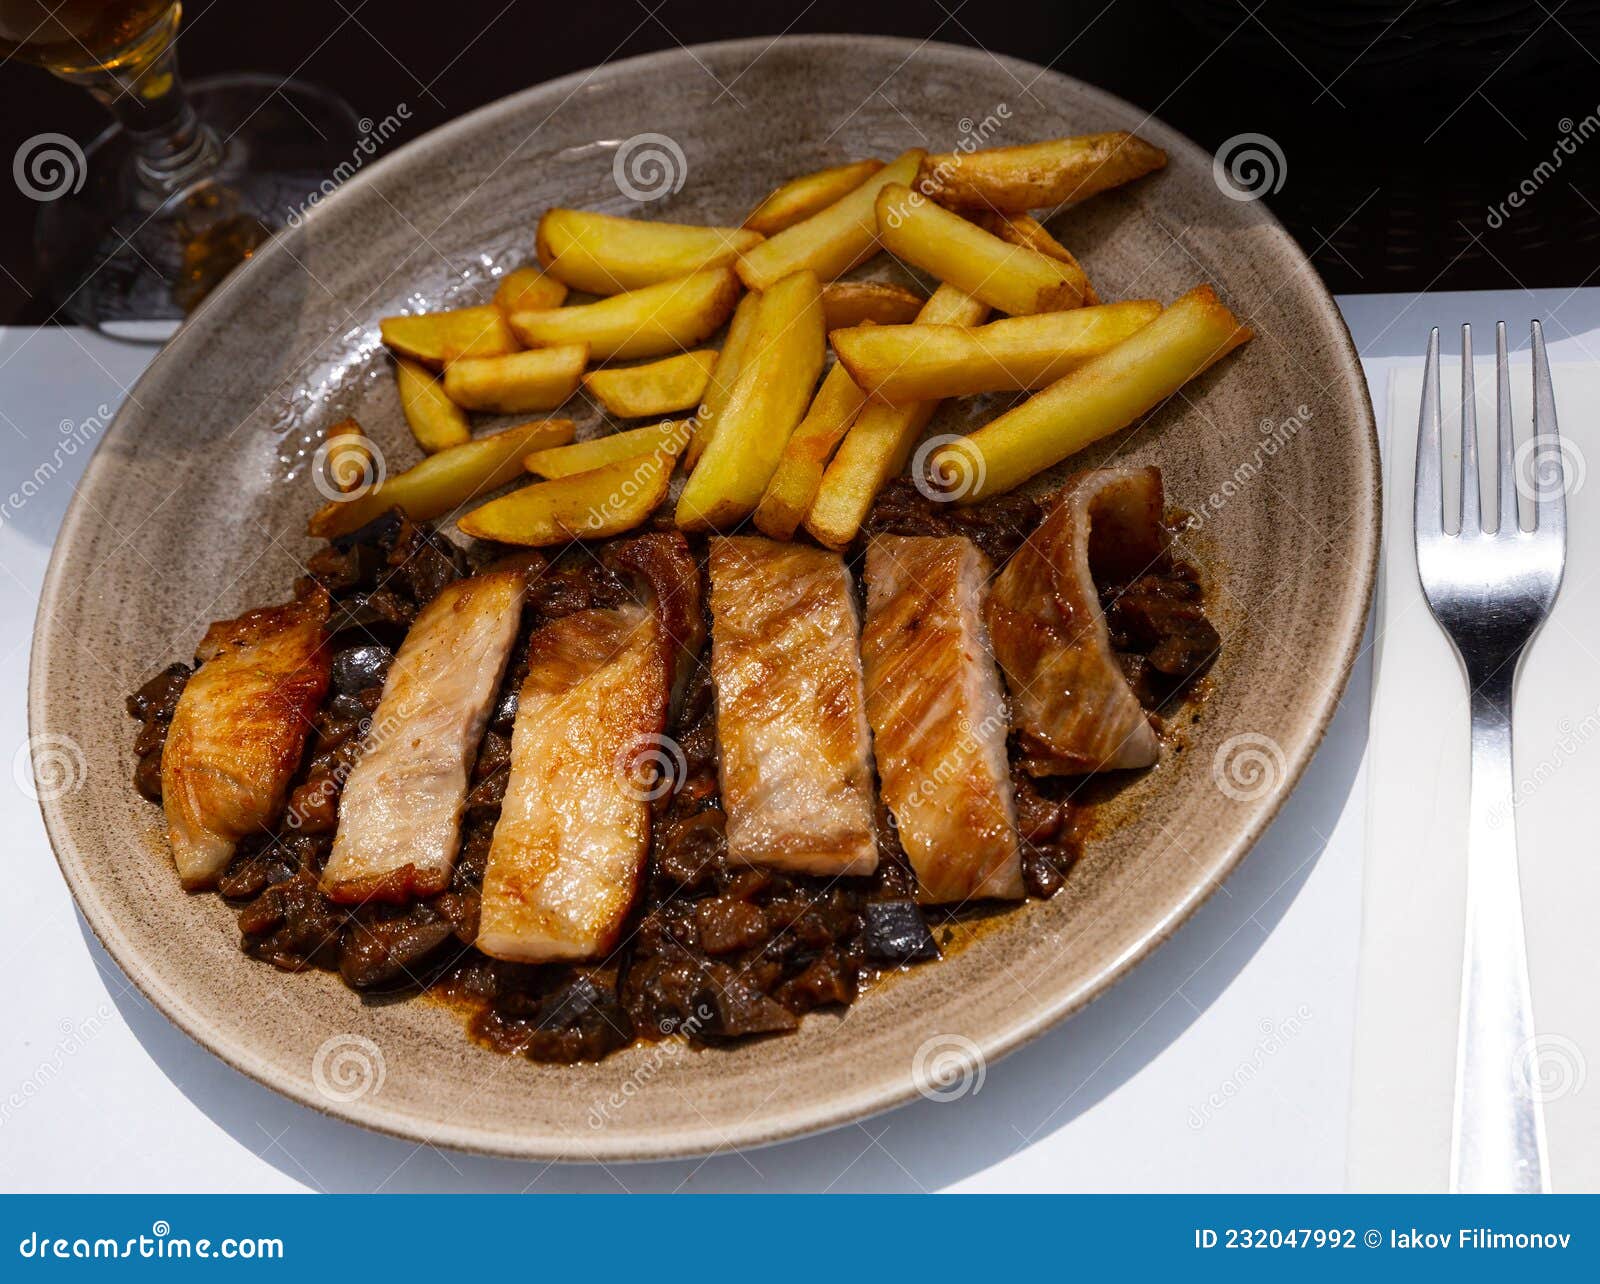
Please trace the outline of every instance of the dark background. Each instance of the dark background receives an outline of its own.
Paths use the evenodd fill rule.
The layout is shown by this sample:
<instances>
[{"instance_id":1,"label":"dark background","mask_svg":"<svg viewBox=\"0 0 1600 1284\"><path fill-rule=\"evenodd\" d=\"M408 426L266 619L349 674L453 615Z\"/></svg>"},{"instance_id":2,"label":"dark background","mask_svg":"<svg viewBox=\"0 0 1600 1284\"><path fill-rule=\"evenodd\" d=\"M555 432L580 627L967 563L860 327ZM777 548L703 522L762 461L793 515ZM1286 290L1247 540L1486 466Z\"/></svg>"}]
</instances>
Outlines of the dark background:
<instances>
[{"instance_id":1,"label":"dark background","mask_svg":"<svg viewBox=\"0 0 1600 1284\"><path fill-rule=\"evenodd\" d=\"M188 76L247 70L306 79L340 91L360 115L382 118L403 100L411 107L406 139L486 102L569 71L676 44L789 31L889 33L978 46L1038 62L1120 94L1212 150L1240 132L1267 133L1281 148L1288 164L1283 188L1268 200L1336 292L1575 286L1591 282L1600 263L1600 0L1419 0L1411 4L1353 0L1324 4L1197 0L1173 6L1136 0L1024 4L1005 0L791 0L568 0L457 0L447 5L355 0L282 0L272 4L187 0L180 49ZM11 157L30 136L48 129L86 141L103 125L100 110L83 91L14 62L0 68L0 158ZM48 320L31 251L35 206L10 184L0 184L0 323ZM1490 211L1527 180L1536 188L1492 227ZM1560 140L1595 131L1535 179L1535 167L1557 155Z\"/></svg>"}]
</instances>

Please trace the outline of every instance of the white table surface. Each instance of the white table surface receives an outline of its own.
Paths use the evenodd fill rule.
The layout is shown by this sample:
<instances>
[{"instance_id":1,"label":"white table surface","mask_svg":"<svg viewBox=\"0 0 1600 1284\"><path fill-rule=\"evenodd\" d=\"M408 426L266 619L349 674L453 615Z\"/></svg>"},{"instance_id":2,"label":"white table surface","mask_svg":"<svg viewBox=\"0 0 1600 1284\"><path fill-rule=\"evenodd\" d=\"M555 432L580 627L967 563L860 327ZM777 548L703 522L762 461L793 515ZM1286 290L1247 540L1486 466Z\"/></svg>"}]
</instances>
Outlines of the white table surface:
<instances>
[{"instance_id":1,"label":"white table surface","mask_svg":"<svg viewBox=\"0 0 1600 1284\"><path fill-rule=\"evenodd\" d=\"M8 983L0 995L0 1186L12 1190L356 1191L499 1190L1323 1191L1343 1188L1359 935L1370 658L1364 654L1325 745L1280 817L1237 873L1167 945L1098 1003L987 1071L981 1090L953 1103L921 1102L814 1139L699 1161L624 1166L536 1165L463 1156L367 1133L295 1105L229 1069L151 1010L92 938L60 879L33 800L12 780L0 779L0 831L9 835L9 893L0 900L0 953ZM154 352L72 330L0 330L0 499L16 490L52 450L60 430L118 402ZM53 537L85 458L79 453L20 507L0 509L0 770L27 778L25 673L36 600ZM1498 306L1509 320L1544 315L1553 338L1595 327L1600 290L1489 295L1361 296L1342 301L1384 418L1388 369L1418 359L1428 325L1483 319Z\"/></svg>"}]
</instances>

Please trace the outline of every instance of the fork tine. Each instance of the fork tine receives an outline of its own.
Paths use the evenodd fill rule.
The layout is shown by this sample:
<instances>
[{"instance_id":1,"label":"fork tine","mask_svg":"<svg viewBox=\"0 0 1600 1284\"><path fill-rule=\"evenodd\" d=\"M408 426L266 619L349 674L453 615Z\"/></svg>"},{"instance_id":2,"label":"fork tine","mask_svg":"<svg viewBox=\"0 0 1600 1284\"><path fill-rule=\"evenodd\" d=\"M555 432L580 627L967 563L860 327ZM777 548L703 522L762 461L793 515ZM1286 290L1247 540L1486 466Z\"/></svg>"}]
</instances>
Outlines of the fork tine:
<instances>
[{"instance_id":1,"label":"fork tine","mask_svg":"<svg viewBox=\"0 0 1600 1284\"><path fill-rule=\"evenodd\" d=\"M1440 445L1439 348L1439 332L1436 326L1430 333L1424 376L1416 453L1414 526L1417 534L1440 534L1443 527Z\"/></svg>"},{"instance_id":2,"label":"fork tine","mask_svg":"<svg viewBox=\"0 0 1600 1284\"><path fill-rule=\"evenodd\" d=\"M1481 531L1480 490L1477 455L1477 428L1473 362L1470 324L1462 324L1461 340L1460 477L1461 520L1460 532L1468 536Z\"/></svg>"},{"instance_id":3,"label":"fork tine","mask_svg":"<svg viewBox=\"0 0 1600 1284\"><path fill-rule=\"evenodd\" d=\"M1543 532L1548 530L1563 538L1565 533L1565 490L1564 461L1555 408L1552 384L1541 323L1535 319L1531 324L1532 336L1535 452L1534 458L1537 505L1536 530Z\"/></svg>"},{"instance_id":4,"label":"fork tine","mask_svg":"<svg viewBox=\"0 0 1600 1284\"><path fill-rule=\"evenodd\" d=\"M1511 405L1511 393L1505 323L1501 321L1496 324L1497 435L1497 528L1500 535L1516 535L1520 529L1518 494L1515 484L1515 429Z\"/></svg>"}]
</instances>

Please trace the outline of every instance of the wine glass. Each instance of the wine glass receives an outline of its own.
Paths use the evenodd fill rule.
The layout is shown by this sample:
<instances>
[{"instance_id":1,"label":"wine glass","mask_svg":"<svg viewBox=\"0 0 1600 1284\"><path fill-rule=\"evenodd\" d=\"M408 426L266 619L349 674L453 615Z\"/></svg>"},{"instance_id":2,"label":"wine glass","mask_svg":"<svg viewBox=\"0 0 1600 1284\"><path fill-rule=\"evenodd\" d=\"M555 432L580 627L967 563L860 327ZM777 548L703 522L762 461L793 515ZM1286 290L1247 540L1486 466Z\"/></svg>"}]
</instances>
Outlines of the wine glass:
<instances>
[{"instance_id":1,"label":"wine glass","mask_svg":"<svg viewBox=\"0 0 1600 1284\"><path fill-rule=\"evenodd\" d=\"M24 194L39 202L35 247L54 314L126 338L139 332L120 323L182 316L326 186L330 173L349 171L359 130L354 112L336 95L298 81L235 73L185 85L178 72L176 42L182 7L176 0L0 0L0 60L22 59L86 89L113 115L114 123L84 148L62 133L40 133L25 141L13 159L13 177Z\"/></svg>"}]
</instances>

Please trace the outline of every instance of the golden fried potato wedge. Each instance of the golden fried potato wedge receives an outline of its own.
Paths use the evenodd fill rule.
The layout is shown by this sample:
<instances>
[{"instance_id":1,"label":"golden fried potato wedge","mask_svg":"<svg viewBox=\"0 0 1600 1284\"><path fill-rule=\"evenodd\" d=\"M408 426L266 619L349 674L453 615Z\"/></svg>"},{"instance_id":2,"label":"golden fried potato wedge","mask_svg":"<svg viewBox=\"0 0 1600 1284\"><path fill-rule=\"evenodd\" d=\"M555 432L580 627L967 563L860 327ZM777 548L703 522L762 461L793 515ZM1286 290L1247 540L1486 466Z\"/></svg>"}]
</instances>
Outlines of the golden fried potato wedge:
<instances>
[{"instance_id":1,"label":"golden fried potato wedge","mask_svg":"<svg viewBox=\"0 0 1600 1284\"><path fill-rule=\"evenodd\" d=\"M462 409L450 398L434 373L417 362L396 357L396 384L404 416L415 440L425 452L430 453L468 441L471 437L470 423Z\"/></svg>"},{"instance_id":2,"label":"golden fried potato wedge","mask_svg":"<svg viewBox=\"0 0 1600 1284\"><path fill-rule=\"evenodd\" d=\"M481 506L457 520L458 529L474 537L513 544L540 547L566 544L578 539L596 539L616 535L641 525L667 496L674 460L673 454L655 451L559 478L535 483Z\"/></svg>"},{"instance_id":3,"label":"golden fried potato wedge","mask_svg":"<svg viewBox=\"0 0 1600 1284\"><path fill-rule=\"evenodd\" d=\"M1166 153L1130 133L1117 131L980 151L929 155L924 159L916 182L919 191L952 208L1020 213L1083 199L1149 173L1166 165Z\"/></svg>"},{"instance_id":4,"label":"golden fried potato wedge","mask_svg":"<svg viewBox=\"0 0 1600 1284\"><path fill-rule=\"evenodd\" d=\"M793 178L774 190L744 221L745 228L770 236L814 214L840 199L884 167L884 162L874 159L864 159Z\"/></svg>"},{"instance_id":5,"label":"golden fried potato wedge","mask_svg":"<svg viewBox=\"0 0 1600 1284\"><path fill-rule=\"evenodd\" d=\"M1131 337L969 435L938 450L929 463L935 482L960 480L958 500L966 504L1009 490L1093 442L1129 425L1216 361L1252 337L1254 332L1234 316L1208 285L1189 291Z\"/></svg>"},{"instance_id":6,"label":"golden fried potato wedge","mask_svg":"<svg viewBox=\"0 0 1600 1284\"><path fill-rule=\"evenodd\" d=\"M560 405L575 393L588 360L588 345L582 342L538 348L497 357L460 359L450 364L443 375L443 390L450 400L463 408L501 413L518 413L548 410Z\"/></svg>"},{"instance_id":7,"label":"golden fried potato wedge","mask_svg":"<svg viewBox=\"0 0 1600 1284\"><path fill-rule=\"evenodd\" d=\"M582 210L552 208L541 217L536 238L536 253L550 274L574 288L605 297L727 265L763 239L760 233L747 229L647 221Z\"/></svg>"},{"instance_id":8,"label":"golden fried potato wedge","mask_svg":"<svg viewBox=\"0 0 1600 1284\"><path fill-rule=\"evenodd\" d=\"M514 313L509 321L516 336L529 348L586 342L593 360L658 356L684 351L703 341L727 320L740 294L739 280L731 268L719 268L696 273L590 303L549 310Z\"/></svg>"},{"instance_id":9,"label":"golden fried potato wedge","mask_svg":"<svg viewBox=\"0 0 1600 1284\"><path fill-rule=\"evenodd\" d=\"M826 346L819 286L815 273L804 269L780 280L762 294L760 310L739 377L713 434L681 493L674 518L682 530L725 529L750 514L757 506L790 437L806 411L823 364Z\"/></svg>"},{"instance_id":10,"label":"golden fried potato wedge","mask_svg":"<svg viewBox=\"0 0 1600 1284\"><path fill-rule=\"evenodd\" d=\"M467 502L522 475L522 458L532 451L571 442L575 424L565 418L526 423L437 452L406 471L386 477L376 485L324 506L309 519L308 534L329 539L353 531L396 506L416 521L429 521L450 513Z\"/></svg>"},{"instance_id":11,"label":"golden fried potato wedge","mask_svg":"<svg viewBox=\"0 0 1600 1284\"><path fill-rule=\"evenodd\" d=\"M822 287L822 301L827 331L872 323L886 326L911 323L926 301L923 297L899 286L872 282L834 281Z\"/></svg>"},{"instance_id":12,"label":"golden fried potato wedge","mask_svg":"<svg viewBox=\"0 0 1600 1284\"><path fill-rule=\"evenodd\" d=\"M532 266L515 269L502 279L493 296L493 304L508 317L515 312L543 310L560 307L567 297L568 288L565 283L544 272L542 268Z\"/></svg>"},{"instance_id":13,"label":"golden fried potato wedge","mask_svg":"<svg viewBox=\"0 0 1600 1284\"><path fill-rule=\"evenodd\" d=\"M872 402L862 408L826 470L803 524L815 539L829 547L841 550L853 539L880 489L903 470L914 446L937 409L938 400L894 406ZM988 314L987 305L950 285L941 285L918 315L918 325L978 326Z\"/></svg>"},{"instance_id":14,"label":"golden fried potato wedge","mask_svg":"<svg viewBox=\"0 0 1600 1284\"><path fill-rule=\"evenodd\" d=\"M761 301L759 293L744 294L736 307L706 389L686 455L686 464L692 470L708 443L740 373L748 344L759 318Z\"/></svg>"},{"instance_id":15,"label":"golden fried potato wedge","mask_svg":"<svg viewBox=\"0 0 1600 1284\"><path fill-rule=\"evenodd\" d=\"M560 478L652 452L664 453L676 458L691 436L694 420L666 421L531 453L522 461L528 471L545 478Z\"/></svg>"},{"instance_id":16,"label":"golden fried potato wedge","mask_svg":"<svg viewBox=\"0 0 1600 1284\"><path fill-rule=\"evenodd\" d=\"M624 368L593 371L583 377L583 385L613 415L624 418L663 415L699 406L719 354L715 349L701 349L646 364Z\"/></svg>"},{"instance_id":17,"label":"golden fried potato wedge","mask_svg":"<svg viewBox=\"0 0 1600 1284\"><path fill-rule=\"evenodd\" d=\"M327 475L339 491L347 493L370 481L375 467L369 439L357 419L347 418L327 428L324 435L325 447L324 459Z\"/></svg>"},{"instance_id":18,"label":"golden fried potato wedge","mask_svg":"<svg viewBox=\"0 0 1600 1284\"><path fill-rule=\"evenodd\" d=\"M883 247L901 259L999 310L1016 315L1073 308L1082 304L1086 281L1080 269L1023 246L1008 244L984 229L897 183L881 190L876 207Z\"/></svg>"},{"instance_id":19,"label":"golden fried potato wedge","mask_svg":"<svg viewBox=\"0 0 1600 1284\"><path fill-rule=\"evenodd\" d=\"M440 312L382 318L380 325L381 340L397 356L406 357L437 369L454 360L464 357L494 356L516 351L520 346L499 309L492 304Z\"/></svg>"},{"instance_id":20,"label":"golden fried potato wedge","mask_svg":"<svg viewBox=\"0 0 1600 1284\"><path fill-rule=\"evenodd\" d=\"M741 255L737 263L738 274L749 289L766 290L782 278L804 268L813 271L821 282L836 278L868 259L879 247L874 201L885 185L911 183L924 154L921 149L912 149L869 177L843 197L808 218L794 224Z\"/></svg>"},{"instance_id":21,"label":"golden fried potato wedge","mask_svg":"<svg viewBox=\"0 0 1600 1284\"><path fill-rule=\"evenodd\" d=\"M759 530L773 539L790 540L814 501L830 456L865 404L866 397L844 366L836 364L824 379L805 416L789 440L752 520Z\"/></svg>"},{"instance_id":22,"label":"golden fried potato wedge","mask_svg":"<svg viewBox=\"0 0 1600 1284\"><path fill-rule=\"evenodd\" d=\"M1049 232L1042 223L1027 214L1010 214L988 212L980 215L975 213L969 215L977 224L1008 243L1027 247L1047 256L1064 262L1083 276L1084 306L1098 305L1101 301L1076 257Z\"/></svg>"},{"instance_id":23,"label":"golden fried potato wedge","mask_svg":"<svg viewBox=\"0 0 1600 1284\"><path fill-rule=\"evenodd\" d=\"M854 382L877 401L902 403L988 392L1014 392L1042 388L1124 340L1160 313L1159 302L1143 300L998 320L982 326L865 326L831 332L829 341Z\"/></svg>"}]
</instances>

